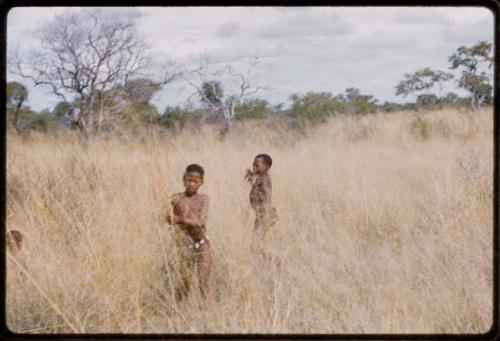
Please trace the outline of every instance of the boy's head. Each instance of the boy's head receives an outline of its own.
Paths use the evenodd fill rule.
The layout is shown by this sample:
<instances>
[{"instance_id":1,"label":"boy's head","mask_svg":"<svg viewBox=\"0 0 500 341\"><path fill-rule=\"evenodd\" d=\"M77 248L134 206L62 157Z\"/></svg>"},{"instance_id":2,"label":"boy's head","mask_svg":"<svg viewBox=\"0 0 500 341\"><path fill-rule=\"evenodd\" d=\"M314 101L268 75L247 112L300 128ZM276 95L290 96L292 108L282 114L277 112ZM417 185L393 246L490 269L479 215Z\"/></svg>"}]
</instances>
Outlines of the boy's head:
<instances>
[{"instance_id":1,"label":"boy's head","mask_svg":"<svg viewBox=\"0 0 500 341\"><path fill-rule=\"evenodd\" d=\"M14 230L12 230L7 232L7 244L8 250L12 253L16 253L21 250L23 241L23 236L20 231Z\"/></svg>"},{"instance_id":2,"label":"boy's head","mask_svg":"<svg viewBox=\"0 0 500 341\"><path fill-rule=\"evenodd\" d=\"M204 169L200 165L196 164L191 164L187 166L183 178L184 185L186 194L191 195L196 193L199 188L203 183L204 175Z\"/></svg>"},{"instance_id":3,"label":"boy's head","mask_svg":"<svg viewBox=\"0 0 500 341\"><path fill-rule=\"evenodd\" d=\"M262 174L266 172L272 165L272 158L267 154L260 154L255 157L253 164L253 169L254 173L258 174Z\"/></svg>"}]
</instances>

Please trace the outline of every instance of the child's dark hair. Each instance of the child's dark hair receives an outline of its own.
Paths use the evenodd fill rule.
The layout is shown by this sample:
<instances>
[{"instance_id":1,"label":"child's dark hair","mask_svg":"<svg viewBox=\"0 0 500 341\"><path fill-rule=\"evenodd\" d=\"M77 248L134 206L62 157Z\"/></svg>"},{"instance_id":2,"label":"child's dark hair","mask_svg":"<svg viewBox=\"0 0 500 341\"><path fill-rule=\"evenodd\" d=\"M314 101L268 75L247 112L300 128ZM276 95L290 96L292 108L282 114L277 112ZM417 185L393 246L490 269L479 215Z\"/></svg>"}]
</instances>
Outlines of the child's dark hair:
<instances>
[{"instance_id":1,"label":"child's dark hair","mask_svg":"<svg viewBox=\"0 0 500 341\"><path fill-rule=\"evenodd\" d=\"M186 167L186 173L191 172L196 172L200 174L203 179L204 175L204 170L200 165L196 164L191 164Z\"/></svg>"},{"instance_id":2,"label":"child's dark hair","mask_svg":"<svg viewBox=\"0 0 500 341\"><path fill-rule=\"evenodd\" d=\"M23 236L21 232L16 230L12 230L7 233L10 234L18 247L22 244L23 240Z\"/></svg>"},{"instance_id":3,"label":"child's dark hair","mask_svg":"<svg viewBox=\"0 0 500 341\"><path fill-rule=\"evenodd\" d=\"M272 164L272 158L267 154L260 154L255 157L256 158L261 158L268 167L271 168Z\"/></svg>"}]
</instances>

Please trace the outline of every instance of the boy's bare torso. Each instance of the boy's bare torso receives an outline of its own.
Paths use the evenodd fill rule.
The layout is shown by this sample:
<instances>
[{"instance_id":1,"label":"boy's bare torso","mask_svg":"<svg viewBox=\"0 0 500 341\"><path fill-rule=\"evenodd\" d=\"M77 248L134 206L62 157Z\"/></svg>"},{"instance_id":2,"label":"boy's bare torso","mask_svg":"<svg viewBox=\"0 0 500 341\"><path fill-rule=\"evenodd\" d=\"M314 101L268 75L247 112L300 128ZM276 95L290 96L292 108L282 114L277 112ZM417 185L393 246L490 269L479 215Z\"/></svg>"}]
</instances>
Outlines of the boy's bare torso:
<instances>
[{"instance_id":1,"label":"boy's bare torso","mask_svg":"<svg viewBox=\"0 0 500 341\"><path fill-rule=\"evenodd\" d=\"M258 175L257 176L252 186L249 198L251 205L254 210L258 210L259 208L264 207L271 204L271 194L272 186L270 178L268 174Z\"/></svg>"},{"instance_id":2,"label":"boy's bare torso","mask_svg":"<svg viewBox=\"0 0 500 341\"><path fill-rule=\"evenodd\" d=\"M184 192L173 194L171 203L173 208L173 213L181 218L181 222L176 223L180 228L196 242L206 238L206 224L208 216L208 208L209 200L207 195L197 193L189 196ZM188 222L194 223L192 225Z\"/></svg>"}]
</instances>

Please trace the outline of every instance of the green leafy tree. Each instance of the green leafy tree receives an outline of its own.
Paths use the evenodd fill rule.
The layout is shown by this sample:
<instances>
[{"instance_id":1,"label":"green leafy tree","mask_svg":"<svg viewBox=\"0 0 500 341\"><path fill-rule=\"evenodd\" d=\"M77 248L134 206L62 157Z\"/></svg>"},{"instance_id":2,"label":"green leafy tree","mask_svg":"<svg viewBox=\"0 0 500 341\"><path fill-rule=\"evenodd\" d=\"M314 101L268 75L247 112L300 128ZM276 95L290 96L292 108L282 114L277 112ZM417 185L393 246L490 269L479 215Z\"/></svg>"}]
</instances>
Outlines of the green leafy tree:
<instances>
[{"instance_id":1,"label":"green leafy tree","mask_svg":"<svg viewBox=\"0 0 500 341\"><path fill-rule=\"evenodd\" d=\"M224 92L220 81L210 80L212 81L207 81L203 82L199 96L201 101L206 105L215 110L217 110L219 106L223 103L224 97Z\"/></svg>"},{"instance_id":2,"label":"green leafy tree","mask_svg":"<svg viewBox=\"0 0 500 341\"><path fill-rule=\"evenodd\" d=\"M434 107L440 103L440 101L439 97L433 94L422 94L417 97L416 103L417 107L421 108L421 107L425 108L429 108Z\"/></svg>"},{"instance_id":3,"label":"green leafy tree","mask_svg":"<svg viewBox=\"0 0 500 341\"><path fill-rule=\"evenodd\" d=\"M326 121L329 116L339 113L345 112L345 103L338 98L334 98L330 92L323 92L319 93L315 92L309 92L305 95L293 94L290 98L292 104L290 111L291 117L300 123L321 123Z\"/></svg>"},{"instance_id":4,"label":"green leafy tree","mask_svg":"<svg viewBox=\"0 0 500 341\"><path fill-rule=\"evenodd\" d=\"M236 114L237 112L236 118L237 120L256 119L263 119L269 116L272 112L267 101L262 99L249 99L251 100L246 100L242 103L236 107Z\"/></svg>"},{"instance_id":5,"label":"green leafy tree","mask_svg":"<svg viewBox=\"0 0 500 341\"><path fill-rule=\"evenodd\" d=\"M221 136L224 136L229 131L232 121L236 115L235 112L236 103L231 96L226 96L221 82L217 80L207 80L202 83L200 88L198 91L198 95L204 109L203 122L206 123L218 125ZM190 107L188 111L192 111Z\"/></svg>"},{"instance_id":6,"label":"green leafy tree","mask_svg":"<svg viewBox=\"0 0 500 341\"><path fill-rule=\"evenodd\" d=\"M440 103L444 106L457 108L466 107L470 105L470 98L468 97L461 97L456 94L452 92L448 92L445 96L440 99Z\"/></svg>"},{"instance_id":7,"label":"green leafy tree","mask_svg":"<svg viewBox=\"0 0 500 341\"><path fill-rule=\"evenodd\" d=\"M7 111L7 116L9 125L13 127L19 134L22 130L21 125L21 121L22 117L27 113L21 109L28 97L28 92L25 86L18 82L13 81L7 83L6 91Z\"/></svg>"},{"instance_id":8,"label":"green leafy tree","mask_svg":"<svg viewBox=\"0 0 500 341\"><path fill-rule=\"evenodd\" d=\"M283 112L284 104L285 103L280 103L273 105L272 110L273 112L278 113Z\"/></svg>"},{"instance_id":9,"label":"green leafy tree","mask_svg":"<svg viewBox=\"0 0 500 341\"><path fill-rule=\"evenodd\" d=\"M134 130L138 130L146 128L151 126L157 123L160 118L159 114L156 107L148 103L140 102L132 102L130 105L126 106L120 114L121 119L120 124L127 128Z\"/></svg>"},{"instance_id":10,"label":"green leafy tree","mask_svg":"<svg viewBox=\"0 0 500 341\"><path fill-rule=\"evenodd\" d=\"M406 97L410 95L414 95L417 97L417 103L426 103L426 105L433 105L437 103L439 99L439 97L432 93L433 89L438 85L441 93L444 83L453 78L453 74L438 70L434 70L429 67L427 67L412 73L408 73L404 74L404 79L396 87L396 95Z\"/></svg>"},{"instance_id":11,"label":"green leafy tree","mask_svg":"<svg viewBox=\"0 0 500 341\"><path fill-rule=\"evenodd\" d=\"M58 118L61 119L70 115L71 110L73 106L69 103L62 101L58 103L57 103L52 112L53 115Z\"/></svg>"},{"instance_id":12,"label":"green leafy tree","mask_svg":"<svg viewBox=\"0 0 500 341\"><path fill-rule=\"evenodd\" d=\"M458 101L460 97L456 94L452 92L448 92L443 98L447 103L454 103L458 102Z\"/></svg>"},{"instance_id":13,"label":"green leafy tree","mask_svg":"<svg viewBox=\"0 0 500 341\"><path fill-rule=\"evenodd\" d=\"M33 112L32 111L28 117L26 129L34 130L39 131L45 132L52 131L58 129L60 124L58 119L53 113L46 109L38 113Z\"/></svg>"},{"instance_id":14,"label":"green leafy tree","mask_svg":"<svg viewBox=\"0 0 500 341\"><path fill-rule=\"evenodd\" d=\"M139 78L128 81L123 87L126 93L134 102L141 103L149 103L153 97L157 92L161 90L161 86L149 79L145 78Z\"/></svg>"},{"instance_id":15,"label":"green leafy tree","mask_svg":"<svg viewBox=\"0 0 500 341\"><path fill-rule=\"evenodd\" d=\"M388 113L403 110L408 110L407 104L403 104L387 101L386 101L381 104L377 106L378 110Z\"/></svg>"},{"instance_id":16,"label":"green leafy tree","mask_svg":"<svg viewBox=\"0 0 500 341\"><path fill-rule=\"evenodd\" d=\"M59 128L60 125L57 117L53 115L54 114L47 109L38 112L34 111L28 106L24 106L19 109L18 116L15 127L12 121L8 121L8 128L14 128L18 134L21 134L31 130L42 131L44 132L53 131Z\"/></svg>"},{"instance_id":17,"label":"green leafy tree","mask_svg":"<svg viewBox=\"0 0 500 341\"><path fill-rule=\"evenodd\" d=\"M172 129L181 130L190 125L199 126L201 125L203 114L203 110L187 110L182 108L178 106L174 107L168 106L163 115L159 118L158 123L162 126L166 128Z\"/></svg>"},{"instance_id":18,"label":"green leafy tree","mask_svg":"<svg viewBox=\"0 0 500 341\"><path fill-rule=\"evenodd\" d=\"M62 127L73 129L78 129L78 124L73 118L73 114L74 108L78 106L64 101L60 101L62 102L57 103L52 111L52 115L56 118Z\"/></svg>"},{"instance_id":19,"label":"green leafy tree","mask_svg":"<svg viewBox=\"0 0 500 341\"><path fill-rule=\"evenodd\" d=\"M142 129L146 129L157 123L160 118L159 112L155 106L149 103L156 93L161 90L161 87L151 80L146 78L141 78L129 81L125 86L118 86L107 91L104 95L99 97L96 103L96 109L107 113L108 120L103 125L102 129L105 131L110 131L120 126L133 131L138 131Z\"/></svg>"},{"instance_id":20,"label":"green leafy tree","mask_svg":"<svg viewBox=\"0 0 500 341\"><path fill-rule=\"evenodd\" d=\"M13 118L13 114L7 110L7 129L14 129L18 135L29 129L30 122L32 118L36 113L28 106L24 106L17 110L15 121Z\"/></svg>"},{"instance_id":21,"label":"green leafy tree","mask_svg":"<svg viewBox=\"0 0 500 341\"><path fill-rule=\"evenodd\" d=\"M470 104L473 109L476 110L483 105L492 103L492 88L491 84L492 74L488 71L492 68L493 62L493 58L491 54L492 43L481 41L471 47L467 47L463 46L459 47L455 53L448 58L451 64L450 69L461 69L461 76L458 82L458 86L464 89L470 93L471 99Z\"/></svg>"},{"instance_id":22,"label":"green leafy tree","mask_svg":"<svg viewBox=\"0 0 500 341\"><path fill-rule=\"evenodd\" d=\"M361 94L359 89L353 88L347 88L345 92L344 100L346 105L346 113L351 114L361 115L375 112L377 108L376 99L374 99L374 96Z\"/></svg>"}]
</instances>

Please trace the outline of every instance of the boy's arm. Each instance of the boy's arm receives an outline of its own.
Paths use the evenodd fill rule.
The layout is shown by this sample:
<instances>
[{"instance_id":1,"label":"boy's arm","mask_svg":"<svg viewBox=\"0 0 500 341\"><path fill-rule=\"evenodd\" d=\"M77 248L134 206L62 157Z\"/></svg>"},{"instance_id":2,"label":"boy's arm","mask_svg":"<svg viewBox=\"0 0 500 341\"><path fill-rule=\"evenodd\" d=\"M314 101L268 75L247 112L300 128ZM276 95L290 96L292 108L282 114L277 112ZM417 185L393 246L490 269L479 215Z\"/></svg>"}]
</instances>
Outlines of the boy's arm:
<instances>
[{"instance_id":1,"label":"boy's arm","mask_svg":"<svg viewBox=\"0 0 500 341\"><path fill-rule=\"evenodd\" d=\"M171 196L170 200L170 204L168 208L165 216L168 223L171 224L176 224L177 222L177 216L174 212L177 204L181 196L179 193L176 193Z\"/></svg>"},{"instance_id":2,"label":"boy's arm","mask_svg":"<svg viewBox=\"0 0 500 341\"><path fill-rule=\"evenodd\" d=\"M176 193L172 195L170 199L170 204L173 209L177 204L179 201L181 197L181 195L180 193Z\"/></svg>"},{"instance_id":3,"label":"boy's arm","mask_svg":"<svg viewBox=\"0 0 500 341\"><path fill-rule=\"evenodd\" d=\"M203 195L202 200L200 212L200 222L204 227L206 224L208 219L209 205L209 198L207 195Z\"/></svg>"},{"instance_id":4,"label":"boy's arm","mask_svg":"<svg viewBox=\"0 0 500 341\"><path fill-rule=\"evenodd\" d=\"M272 184L269 177L264 177L262 183L262 187L263 199L264 205L266 208L271 205L271 200Z\"/></svg>"},{"instance_id":5,"label":"boy's arm","mask_svg":"<svg viewBox=\"0 0 500 341\"><path fill-rule=\"evenodd\" d=\"M265 177L262 182L262 187L263 201L262 210L263 218L266 220L272 220L273 210L271 199L272 188L272 184L270 179L269 177Z\"/></svg>"}]
</instances>

